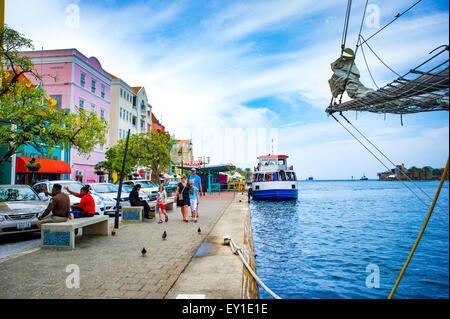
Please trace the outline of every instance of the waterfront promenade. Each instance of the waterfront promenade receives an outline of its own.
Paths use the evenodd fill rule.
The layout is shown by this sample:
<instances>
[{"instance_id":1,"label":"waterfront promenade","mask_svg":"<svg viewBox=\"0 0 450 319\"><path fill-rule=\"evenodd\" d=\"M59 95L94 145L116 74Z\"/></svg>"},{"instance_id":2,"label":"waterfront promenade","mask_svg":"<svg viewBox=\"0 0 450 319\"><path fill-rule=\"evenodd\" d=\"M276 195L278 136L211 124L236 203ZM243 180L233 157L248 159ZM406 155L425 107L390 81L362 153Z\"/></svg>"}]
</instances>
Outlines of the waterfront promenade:
<instances>
[{"instance_id":1,"label":"waterfront promenade","mask_svg":"<svg viewBox=\"0 0 450 319\"><path fill-rule=\"evenodd\" d=\"M157 224L158 216L151 220L146 220L140 224L122 224L116 236L76 236L76 249L72 251L56 249L38 248L21 255L0 259L0 298L153 298L164 298L186 268L200 245L221 218L225 210L233 200L232 194L221 194L220 198L213 196L202 197L199 208L199 222L182 223L180 210L168 211L169 223ZM71 264L78 265L80 273L80 288L67 288L66 279L71 273L66 271L66 267ZM144 246L148 252L147 256L142 258L141 251ZM168 235L167 240L162 240L161 236L165 229ZM176 297L177 292L172 289L171 298ZM236 274L236 278L242 278L242 273ZM201 235L196 231L201 227ZM238 294L235 298L242 297ZM229 252L232 257L237 258Z\"/></svg>"}]
</instances>

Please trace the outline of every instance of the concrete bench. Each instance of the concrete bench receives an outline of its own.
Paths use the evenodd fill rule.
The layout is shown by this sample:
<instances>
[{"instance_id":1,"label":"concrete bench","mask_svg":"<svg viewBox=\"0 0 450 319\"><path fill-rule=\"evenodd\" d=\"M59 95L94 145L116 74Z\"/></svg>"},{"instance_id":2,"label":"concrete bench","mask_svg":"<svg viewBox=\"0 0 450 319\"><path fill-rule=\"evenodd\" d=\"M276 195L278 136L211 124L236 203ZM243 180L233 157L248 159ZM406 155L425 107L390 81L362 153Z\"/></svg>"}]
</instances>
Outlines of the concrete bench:
<instances>
[{"instance_id":1,"label":"concrete bench","mask_svg":"<svg viewBox=\"0 0 450 319\"><path fill-rule=\"evenodd\" d=\"M174 197L168 197L167 200L166 206L166 210L170 210L173 209L175 200L174 201ZM155 212L157 208L157 201L153 201L148 203L151 208L155 208ZM155 217L154 215L151 217Z\"/></svg>"},{"instance_id":2,"label":"concrete bench","mask_svg":"<svg viewBox=\"0 0 450 319\"><path fill-rule=\"evenodd\" d=\"M108 216L100 215L96 215L92 217L79 218L59 223L46 223L41 225L41 243L42 247L58 247L74 249L75 247L75 234L74 230L78 228L83 228L83 234L90 235L98 235L109 236L109 229Z\"/></svg>"},{"instance_id":3,"label":"concrete bench","mask_svg":"<svg viewBox=\"0 0 450 319\"><path fill-rule=\"evenodd\" d=\"M138 223L142 222L143 218L144 207L140 206L123 206L121 209L122 218L122 222L138 222Z\"/></svg>"}]
</instances>

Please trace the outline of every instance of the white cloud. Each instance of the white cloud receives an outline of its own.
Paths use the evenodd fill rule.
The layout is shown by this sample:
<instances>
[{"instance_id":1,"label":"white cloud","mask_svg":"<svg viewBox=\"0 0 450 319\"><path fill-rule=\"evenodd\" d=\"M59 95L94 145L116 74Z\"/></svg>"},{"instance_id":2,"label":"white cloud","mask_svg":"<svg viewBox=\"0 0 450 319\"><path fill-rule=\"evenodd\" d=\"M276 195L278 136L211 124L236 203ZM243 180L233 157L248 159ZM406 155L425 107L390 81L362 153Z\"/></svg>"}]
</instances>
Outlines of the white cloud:
<instances>
[{"instance_id":1,"label":"white cloud","mask_svg":"<svg viewBox=\"0 0 450 319\"><path fill-rule=\"evenodd\" d=\"M100 7L96 1L91 4L80 3L80 29L70 29L65 24L67 4L79 2L49 0L37 1L7 1L6 22L33 40L37 49L76 48L88 56L96 56L107 71L124 79L128 84L145 86L156 116L162 120L167 129L179 138L189 138L195 129L206 133L210 127L221 129L241 127L263 128L280 125L280 151L288 153L306 175L312 174L326 178L348 178L350 166L361 170L368 158L355 156L360 148L331 118L313 118L311 124L303 125L308 119L299 114L306 109L324 110L331 98L327 82L331 74L330 63L338 57L345 6L335 1L260 1L221 3L222 7L210 5L208 15L199 15L199 21L187 22L190 2L172 2L156 9L147 5L120 2L120 7ZM423 16L409 15L401 18L371 41L374 48L390 65L403 72L414 65L448 36L448 14L432 14ZM411 144L429 143L432 139L425 127L418 128L424 135L412 134L411 129L398 129L399 122L389 122L391 127L371 119L366 127L370 136L384 142L397 159L403 153L414 159L429 158ZM291 32L291 26L299 24L303 26L291 41L292 47L271 52L260 51L258 42L252 35ZM272 96L286 102L293 112L279 115L273 108L250 108L244 106L247 101ZM393 79L393 75L366 50L366 54L377 81L382 84ZM359 21L355 18L362 6L355 5L347 44L353 48ZM212 155L213 162L216 143L209 140L194 148L195 155ZM384 22L390 12L403 6L405 2L385 4L381 11ZM361 56L358 63L363 83L371 84ZM433 144L427 144L428 152L438 158L442 152L431 149ZM379 171L375 164L367 166L366 175ZM390 142L400 132L404 143ZM434 138L445 139L445 133L441 129ZM366 35L372 30L363 29Z\"/></svg>"}]
</instances>

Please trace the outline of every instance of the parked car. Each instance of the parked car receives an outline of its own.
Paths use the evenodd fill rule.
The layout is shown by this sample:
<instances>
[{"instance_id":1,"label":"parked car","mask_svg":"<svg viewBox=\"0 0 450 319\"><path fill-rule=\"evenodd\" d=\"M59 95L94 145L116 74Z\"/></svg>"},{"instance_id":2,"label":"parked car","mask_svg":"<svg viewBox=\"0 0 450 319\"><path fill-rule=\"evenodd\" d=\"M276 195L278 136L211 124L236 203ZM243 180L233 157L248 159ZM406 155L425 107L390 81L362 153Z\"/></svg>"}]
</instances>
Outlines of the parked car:
<instances>
[{"instance_id":1,"label":"parked car","mask_svg":"<svg viewBox=\"0 0 450 319\"><path fill-rule=\"evenodd\" d=\"M69 195L71 205L77 205L82 199L72 195L63 188L67 186L73 192L79 193L81 189L84 185L79 182L67 180L53 180L51 181L40 181L33 185L33 189L39 194L40 198L46 200L50 198L44 194L44 190L47 190L50 194L54 184L59 184L63 187L62 191ZM95 212L99 215L103 215L105 211L105 202L107 206L111 204L109 200L97 194L91 194L95 202Z\"/></svg>"},{"instance_id":2,"label":"parked car","mask_svg":"<svg viewBox=\"0 0 450 319\"><path fill-rule=\"evenodd\" d=\"M115 209L116 203L119 187L117 185L110 183L94 183L90 184L91 189L91 193L104 198L108 200L105 203L105 214L109 215L115 213ZM129 197L129 193L132 191L127 189L123 185L121 193L121 197L119 205L120 207L125 206L130 206ZM126 186L127 188L130 186Z\"/></svg>"},{"instance_id":3,"label":"parked car","mask_svg":"<svg viewBox=\"0 0 450 319\"><path fill-rule=\"evenodd\" d=\"M0 185L0 236L17 233L30 232L38 231L37 223L38 221L37 217L44 212L48 205L48 200L42 200L34 190L27 185Z\"/></svg>"},{"instance_id":4,"label":"parked car","mask_svg":"<svg viewBox=\"0 0 450 319\"><path fill-rule=\"evenodd\" d=\"M136 185L136 184L140 184L141 186L141 192L148 198L142 198L143 200L152 201L156 201L157 198L158 188L154 183L148 180L131 180L127 181L122 182L124 185L128 185L132 187Z\"/></svg>"}]
</instances>

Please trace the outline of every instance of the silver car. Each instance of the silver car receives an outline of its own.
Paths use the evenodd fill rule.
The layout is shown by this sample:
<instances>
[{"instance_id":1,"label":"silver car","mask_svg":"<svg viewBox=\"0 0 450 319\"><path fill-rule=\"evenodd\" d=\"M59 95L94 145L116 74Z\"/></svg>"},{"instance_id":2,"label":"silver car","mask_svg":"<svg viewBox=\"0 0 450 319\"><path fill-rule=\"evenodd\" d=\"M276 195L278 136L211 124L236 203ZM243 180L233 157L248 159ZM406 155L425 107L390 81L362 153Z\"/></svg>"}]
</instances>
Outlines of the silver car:
<instances>
[{"instance_id":1,"label":"silver car","mask_svg":"<svg viewBox=\"0 0 450 319\"><path fill-rule=\"evenodd\" d=\"M56 180L50 181L44 180L46 181L40 181L33 185L33 188L38 195L43 199L49 199L49 197L45 195L44 190L50 193L52 189L54 184L59 184L63 187L61 191L69 195L71 205L78 205L81 199L67 192L67 191L63 188L67 186L72 192L79 193L81 189L84 185L80 183L75 181L65 180ZM91 194L95 202L95 213L103 216L105 209L105 201L106 199L101 196L95 195L96 194Z\"/></svg>"},{"instance_id":2,"label":"silver car","mask_svg":"<svg viewBox=\"0 0 450 319\"><path fill-rule=\"evenodd\" d=\"M109 215L115 213L115 209L116 203L119 188L117 185L110 183L92 183L88 185L91 187L91 193L100 196L104 198L105 208L105 214ZM130 206L129 199L129 195L130 191L127 186L123 185L121 193L121 197L119 205L120 207L125 206Z\"/></svg>"},{"instance_id":3,"label":"silver car","mask_svg":"<svg viewBox=\"0 0 450 319\"><path fill-rule=\"evenodd\" d=\"M17 233L39 231L37 224L38 220L37 217L44 212L47 207L49 202L41 199L35 191L30 187L26 185L0 185L0 236Z\"/></svg>"},{"instance_id":4,"label":"silver car","mask_svg":"<svg viewBox=\"0 0 450 319\"><path fill-rule=\"evenodd\" d=\"M156 201L157 198L158 188L152 181L148 180L130 180L128 181L124 181L123 184L126 185L133 187L137 184L141 185L140 197L144 200L151 201ZM141 196L142 192L147 198Z\"/></svg>"}]
</instances>

